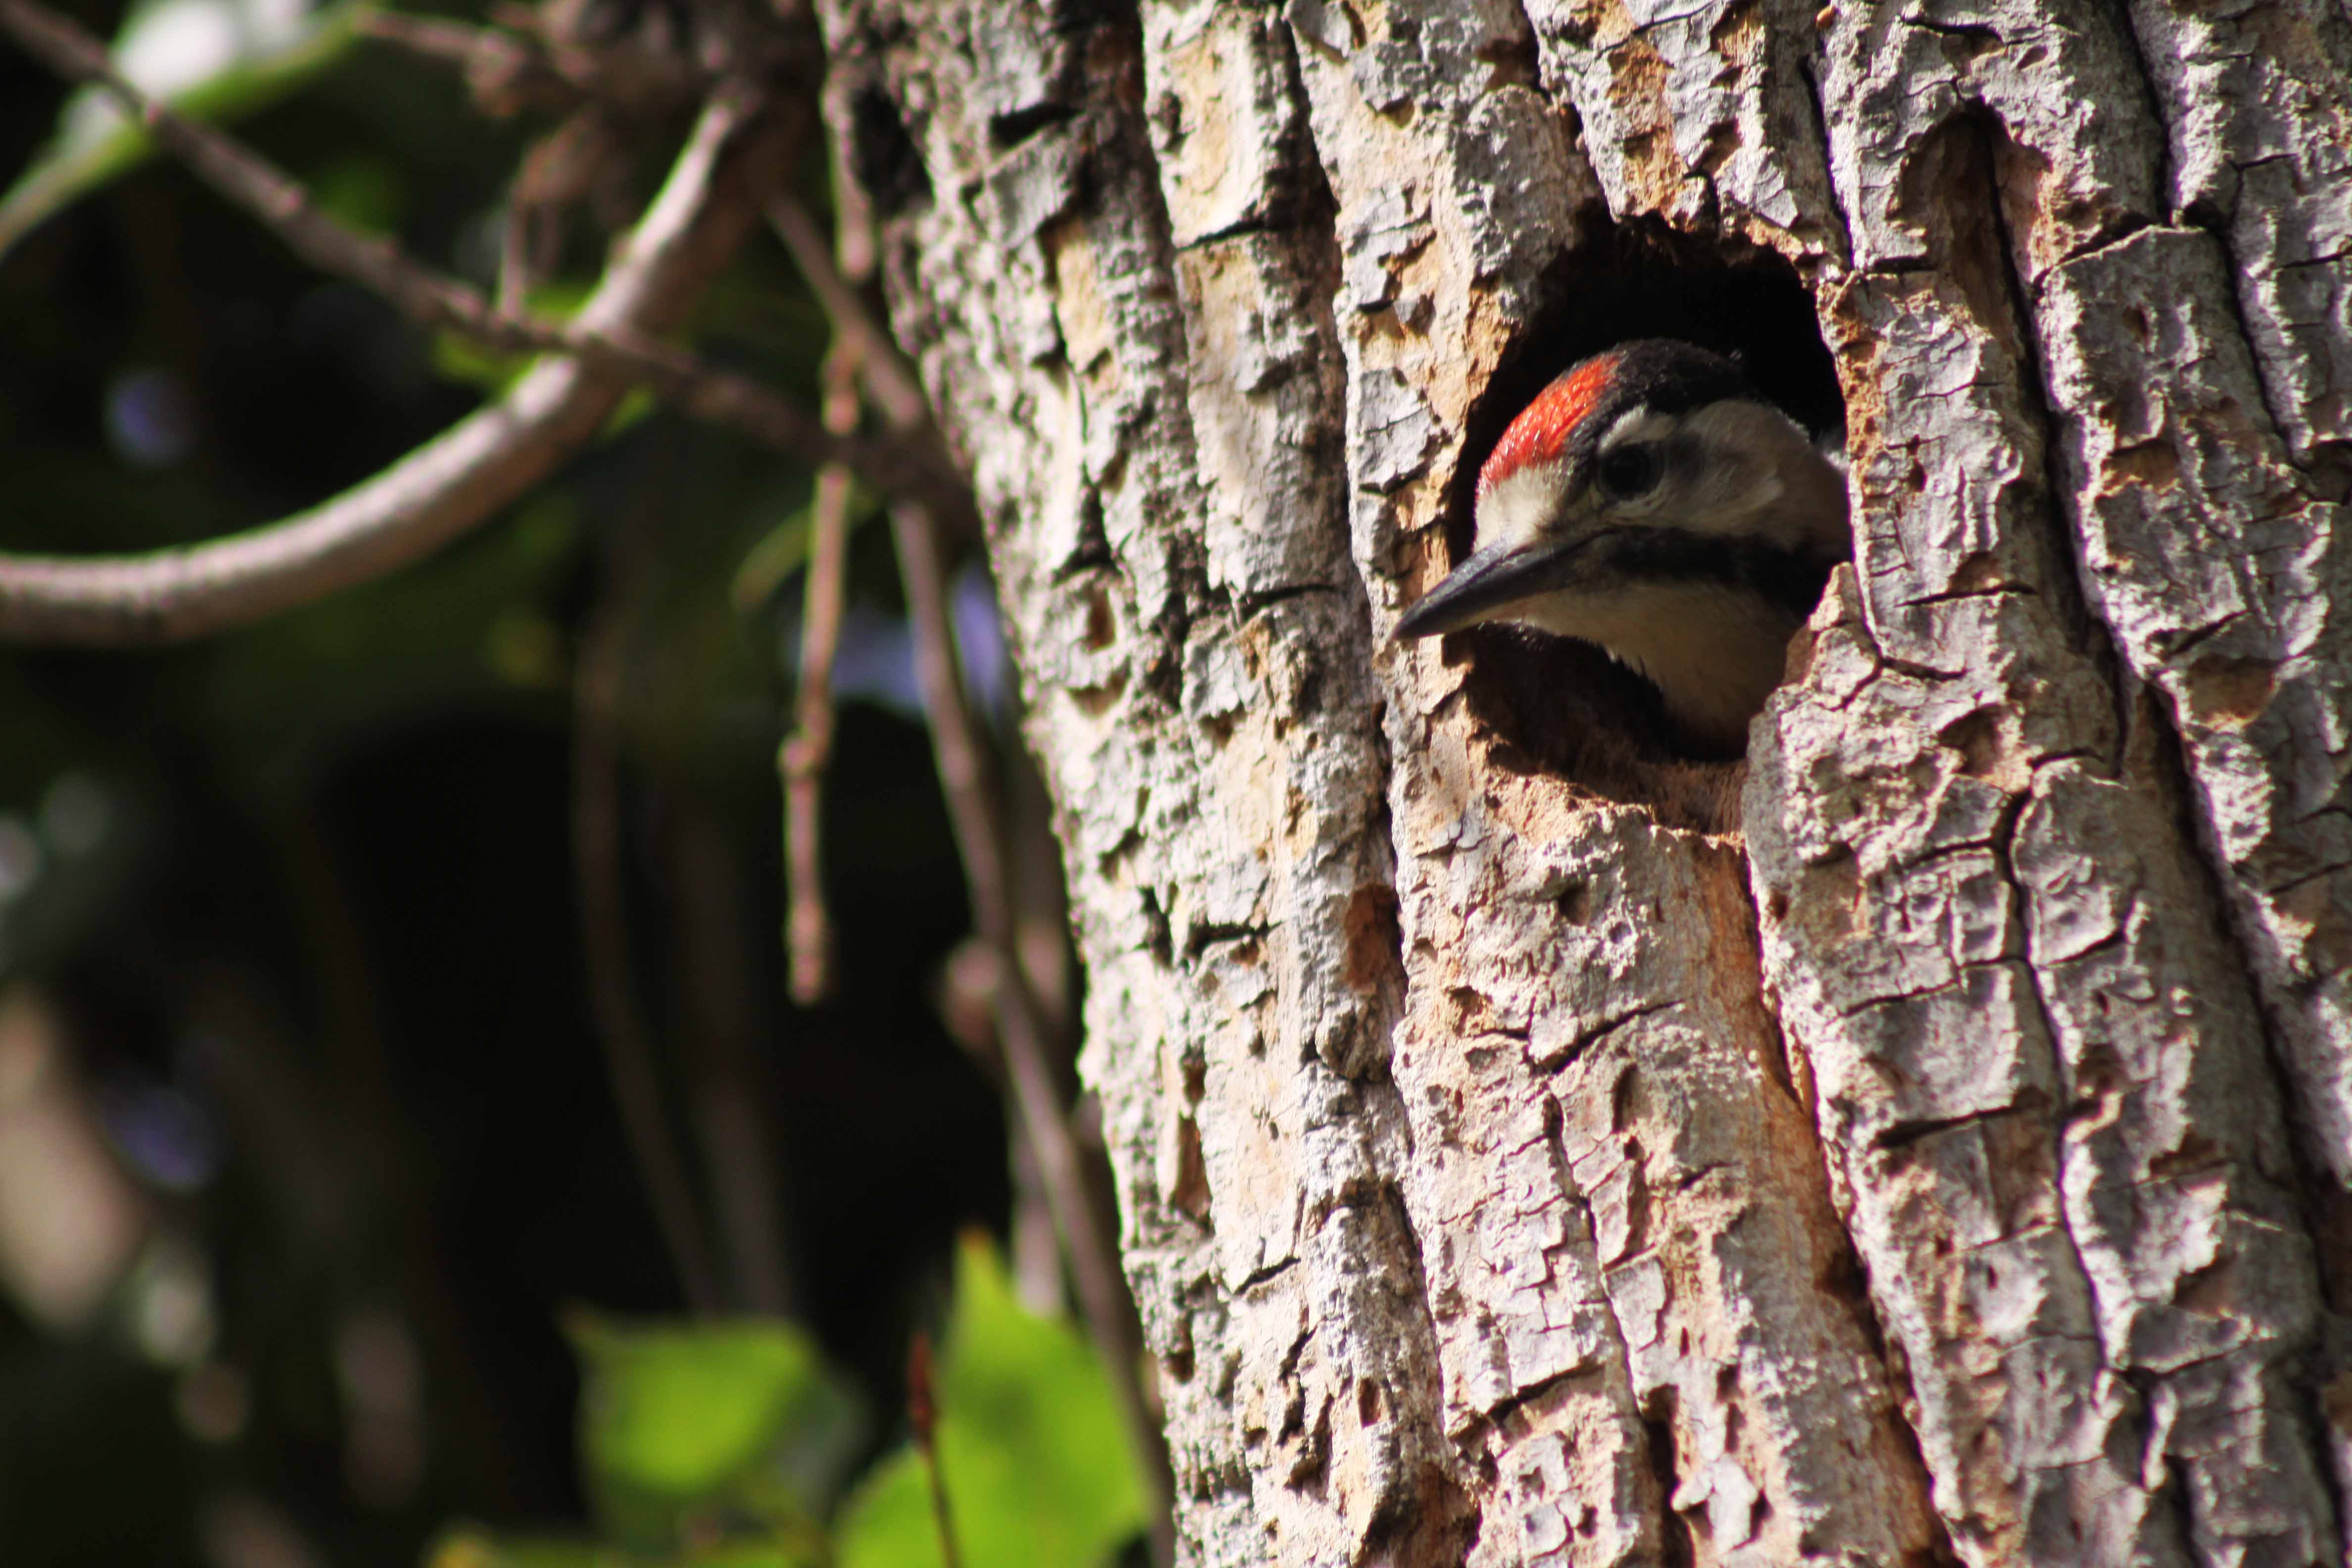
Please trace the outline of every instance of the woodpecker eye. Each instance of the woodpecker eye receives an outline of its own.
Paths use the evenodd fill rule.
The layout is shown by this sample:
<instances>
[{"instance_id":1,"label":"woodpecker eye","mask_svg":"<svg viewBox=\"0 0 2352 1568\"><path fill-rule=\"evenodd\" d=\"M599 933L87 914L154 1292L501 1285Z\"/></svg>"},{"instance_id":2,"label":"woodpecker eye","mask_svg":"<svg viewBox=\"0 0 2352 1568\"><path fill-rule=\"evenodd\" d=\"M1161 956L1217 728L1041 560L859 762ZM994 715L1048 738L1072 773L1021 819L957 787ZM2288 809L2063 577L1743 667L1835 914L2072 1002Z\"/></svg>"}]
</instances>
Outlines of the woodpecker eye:
<instances>
[{"instance_id":1,"label":"woodpecker eye","mask_svg":"<svg viewBox=\"0 0 2352 1568\"><path fill-rule=\"evenodd\" d=\"M1598 477L1602 488L1619 500L1642 496L1656 487L1663 471L1654 445L1631 444L1612 449L1599 459Z\"/></svg>"}]
</instances>

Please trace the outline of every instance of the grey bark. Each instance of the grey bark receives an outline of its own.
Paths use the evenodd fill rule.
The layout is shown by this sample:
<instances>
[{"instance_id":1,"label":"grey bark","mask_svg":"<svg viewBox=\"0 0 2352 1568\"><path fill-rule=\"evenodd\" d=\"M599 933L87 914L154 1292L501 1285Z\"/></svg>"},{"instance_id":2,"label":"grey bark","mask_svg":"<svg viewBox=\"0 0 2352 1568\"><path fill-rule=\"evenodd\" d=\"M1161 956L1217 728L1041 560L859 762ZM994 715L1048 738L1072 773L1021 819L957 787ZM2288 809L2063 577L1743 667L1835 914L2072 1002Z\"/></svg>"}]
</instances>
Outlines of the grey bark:
<instances>
[{"instance_id":1,"label":"grey bark","mask_svg":"<svg viewBox=\"0 0 2352 1568\"><path fill-rule=\"evenodd\" d=\"M1183 1558L1195 1563L2340 1563L2352 1387L2336 1354L2352 1177L2352 840L2344 628L2352 27L2332 5L1656 4L1375 0L826 0L832 120L882 227L894 316L974 478L1064 850L1088 990L1086 1061L1119 1182L1125 1256L1168 1410ZM1660 258L1775 258L1810 294L1843 394L1858 541L1738 769L1680 766L1597 743L1614 721L1574 682L1508 699L1507 640L1387 641L1397 613L1444 571L1486 386L1639 231Z\"/></svg>"}]
</instances>

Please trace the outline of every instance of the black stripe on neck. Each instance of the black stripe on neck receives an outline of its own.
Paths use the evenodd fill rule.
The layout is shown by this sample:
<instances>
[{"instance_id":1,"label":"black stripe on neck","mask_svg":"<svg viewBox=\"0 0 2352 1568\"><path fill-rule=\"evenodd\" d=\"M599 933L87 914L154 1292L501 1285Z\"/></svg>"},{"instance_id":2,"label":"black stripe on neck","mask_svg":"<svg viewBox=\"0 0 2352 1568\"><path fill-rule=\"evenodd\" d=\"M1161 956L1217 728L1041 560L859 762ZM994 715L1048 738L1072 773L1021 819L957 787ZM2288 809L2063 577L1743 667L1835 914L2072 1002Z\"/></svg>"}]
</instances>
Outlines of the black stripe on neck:
<instances>
[{"instance_id":1,"label":"black stripe on neck","mask_svg":"<svg viewBox=\"0 0 2352 1568\"><path fill-rule=\"evenodd\" d=\"M1625 580L1656 584L1712 584L1753 594L1787 611L1793 619L1803 620L1818 605L1834 562L1757 539L1705 534L1671 527L1623 527L1609 531L1594 540L1588 560Z\"/></svg>"}]
</instances>

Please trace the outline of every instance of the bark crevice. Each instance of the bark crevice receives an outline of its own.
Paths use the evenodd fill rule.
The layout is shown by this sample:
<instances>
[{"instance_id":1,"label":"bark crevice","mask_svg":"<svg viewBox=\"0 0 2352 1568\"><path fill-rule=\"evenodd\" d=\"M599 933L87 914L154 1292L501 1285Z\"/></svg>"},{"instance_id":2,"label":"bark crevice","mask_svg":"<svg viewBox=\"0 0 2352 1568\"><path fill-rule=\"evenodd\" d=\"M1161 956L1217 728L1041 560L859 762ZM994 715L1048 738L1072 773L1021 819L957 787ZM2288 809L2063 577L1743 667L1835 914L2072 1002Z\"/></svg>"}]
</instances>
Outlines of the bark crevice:
<instances>
[{"instance_id":1,"label":"bark crevice","mask_svg":"<svg viewBox=\"0 0 2352 1568\"><path fill-rule=\"evenodd\" d=\"M2346 24L2290 0L2264 26L2305 54L2235 61L2242 18L2088 12L2063 23L2013 0L1969 0L1920 16L1755 0L1638 17L1594 2L1150 0L1115 15L1009 0L824 0L836 58L889 89L868 163L901 189L887 230L892 308L978 487L1038 750L1053 785L1088 982L1087 1066L1118 1178L1129 1270L1166 1384L1189 1560L1591 1564L2305 1561L2336 1536L2322 1446L2347 1447L2294 1378L2326 1328L2312 1258L2352 1170L2352 1071L2330 1050L2346 962L2338 643L2315 615L2337 577L2325 515L2263 447L2326 451L2352 223L2284 173L2324 171L2328 139L2281 140L2282 115L2319 125ZM1494 634L1401 647L1386 632L1467 544L1469 485L1503 424L1565 359L1646 331L1731 341L1757 372L1842 393L1859 541L1741 764L1672 755L1641 684L1591 653ZM2231 243L2163 224L2172 211L2214 217ZM1726 329L1741 286L1780 300ZM2240 921L2235 946L2211 929L2218 888ZM2300 1168L2279 1100L2309 1118ZM1716 834L1746 801L1746 847Z\"/></svg>"}]
</instances>

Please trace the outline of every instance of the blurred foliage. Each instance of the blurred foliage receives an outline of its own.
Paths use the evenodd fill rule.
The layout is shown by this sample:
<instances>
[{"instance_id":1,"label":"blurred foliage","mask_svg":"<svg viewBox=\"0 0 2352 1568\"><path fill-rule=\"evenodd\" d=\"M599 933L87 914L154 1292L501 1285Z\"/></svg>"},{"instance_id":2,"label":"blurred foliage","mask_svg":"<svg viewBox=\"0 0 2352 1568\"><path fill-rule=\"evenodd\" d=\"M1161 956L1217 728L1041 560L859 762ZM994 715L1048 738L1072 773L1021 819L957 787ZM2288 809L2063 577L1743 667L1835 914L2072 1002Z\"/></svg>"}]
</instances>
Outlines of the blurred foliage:
<instances>
[{"instance_id":1,"label":"blurred foliage","mask_svg":"<svg viewBox=\"0 0 2352 1568\"><path fill-rule=\"evenodd\" d=\"M434 373L450 382L474 386L491 395L503 395L533 366L536 357L491 349L452 331L436 331L431 343ZM545 283L529 291L524 301L527 312L549 321L567 321L586 301L593 289L586 279L564 279ZM634 387L607 418L603 435L608 438L654 412L657 401L648 388Z\"/></svg>"},{"instance_id":2,"label":"blurred foliage","mask_svg":"<svg viewBox=\"0 0 2352 1568\"><path fill-rule=\"evenodd\" d=\"M471 1528L454 1532L431 1554L430 1568L698 1568L835 1564L839 1568L938 1568L942 1528L919 1450L902 1443L842 1500L843 1460L856 1451L862 1417L845 1384L797 1331L775 1323L633 1328L591 1320L573 1327L586 1371L581 1418L582 1450L603 1532L597 1541L504 1536ZM1135 1544L1146 1524L1140 1475L1101 1361L1074 1328L1022 1309L992 1247L970 1237L959 1251L953 1304L935 1386L938 1455L956 1545L969 1568L1093 1568Z\"/></svg>"},{"instance_id":3,"label":"blurred foliage","mask_svg":"<svg viewBox=\"0 0 2352 1568\"><path fill-rule=\"evenodd\" d=\"M694 1327L630 1329L585 1313L574 1319L570 1337L586 1369L581 1424L583 1463L600 1520L611 1538L641 1552L708 1532L710 1516L733 1513L795 1525L808 1524L828 1506L860 1442L863 1424L856 1396L803 1335L782 1324L754 1322Z\"/></svg>"},{"instance_id":4,"label":"blurred foliage","mask_svg":"<svg viewBox=\"0 0 2352 1568\"><path fill-rule=\"evenodd\" d=\"M227 121L253 112L300 88L356 42L357 0L343 0L313 14L301 0L144 0L130 12L110 47L118 68L132 84L198 119ZM90 88L77 94L62 109L54 138L0 196L0 258L27 232L89 191L135 166L154 152L152 139L101 90Z\"/></svg>"},{"instance_id":5,"label":"blurred foliage","mask_svg":"<svg viewBox=\"0 0 2352 1568\"><path fill-rule=\"evenodd\" d=\"M1033 1317L1020 1307L997 1256L983 1243L968 1240L959 1253L954 1309L937 1376L937 1449L956 1540L967 1568L1103 1563L1145 1528L1141 1473L1104 1370L1091 1344L1067 1324ZM941 1563L938 1530L920 1454L907 1446L878 1466L850 1500L837 1532L840 1568L937 1568Z\"/></svg>"},{"instance_id":6,"label":"blurred foliage","mask_svg":"<svg viewBox=\"0 0 2352 1568\"><path fill-rule=\"evenodd\" d=\"M930 999L941 963L966 933L964 890L910 692L899 600L883 530L857 532L825 856L844 964L838 1002L804 1013L783 1000L774 751L788 719L811 476L730 436L638 402L555 481L414 569L229 636L135 655L0 649L0 996L38 1017L51 1131L93 1150L83 1187L22 1188L27 1099L0 1099L0 1194L113 1213L122 1257L83 1257L113 1282L89 1307L45 1308L7 1285L26 1239L0 1223L0 1551L10 1566L411 1568L436 1540L442 1563L786 1563L885 1541L906 1459L880 1457L910 1334L960 1280L942 1375L942 1448L974 1530L967 1562L1094 1563L1134 1528L1133 1482L1099 1378L1066 1327L1016 1315L999 1272L950 1238L1006 1221L1005 1131L992 1086L942 1030ZM317 276L171 163L72 142L72 92L0 45L0 163L32 217L0 255L0 549L77 553L155 549L265 523L362 480L478 405L519 367L432 340L362 290ZM181 101L224 116L341 216L487 287L517 153L545 122L483 121L445 71L346 35L350 9L282 6L278 45L231 51ZM626 1147L587 1009L571 833L580 650L602 626L616 639L622 860L635 979L666 1089L662 1111L714 1216L732 1182L772 1201L782 1319L658 1327L683 1305ZM697 316L696 347L812 403L825 326L779 250L752 244ZM215 0L165 0L128 18L115 0L64 0L83 26L119 37ZM580 218L541 309L580 297L606 238ZM730 1293L752 1294L744 1237L720 1226ZM751 1142L721 1145L711 1107L753 1107ZM1018 1555L984 1544L1033 1510ZM713 964L737 1002L713 1022ZM675 146L645 147L646 189Z\"/></svg>"}]
</instances>

